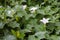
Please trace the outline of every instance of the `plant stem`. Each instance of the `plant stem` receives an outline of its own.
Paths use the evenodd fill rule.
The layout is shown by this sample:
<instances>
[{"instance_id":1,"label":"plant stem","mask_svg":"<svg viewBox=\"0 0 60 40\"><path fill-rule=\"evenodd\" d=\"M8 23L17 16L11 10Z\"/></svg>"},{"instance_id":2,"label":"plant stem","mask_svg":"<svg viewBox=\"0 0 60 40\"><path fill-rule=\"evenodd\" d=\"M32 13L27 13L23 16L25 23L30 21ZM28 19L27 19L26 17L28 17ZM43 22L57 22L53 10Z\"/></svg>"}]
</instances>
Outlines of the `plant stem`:
<instances>
[{"instance_id":1,"label":"plant stem","mask_svg":"<svg viewBox=\"0 0 60 40\"><path fill-rule=\"evenodd\" d=\"M46 24L44 24L44 29L46 32Z\"/></svg>"}]
</instances>

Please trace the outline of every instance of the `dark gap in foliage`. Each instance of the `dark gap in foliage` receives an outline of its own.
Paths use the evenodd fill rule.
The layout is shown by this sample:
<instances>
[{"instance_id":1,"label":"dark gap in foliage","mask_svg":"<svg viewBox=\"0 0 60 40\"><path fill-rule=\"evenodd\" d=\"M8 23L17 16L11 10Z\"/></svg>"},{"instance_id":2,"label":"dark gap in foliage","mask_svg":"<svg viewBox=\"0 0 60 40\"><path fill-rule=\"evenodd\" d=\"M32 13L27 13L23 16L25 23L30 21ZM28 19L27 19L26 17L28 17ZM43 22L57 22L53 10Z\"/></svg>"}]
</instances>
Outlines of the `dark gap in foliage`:
<instances>
[{"instance_id":1,"label":"dark gap in foliage","mask_svg":"<svg viewBox=\"0 0 60 40\"><path fill-rule=\"evenodd\" d=\"M33 26L31 31L34 33L36 33L36 31L35 26L34 28Z\"/></svg>"},{"instance_id":2,"label":"dark gap in foliage","mask_svg":"<svg viewBox=\"0 0 60 40\"><path fill-rule=\"evenodd\" d=\"M36 35L35 38L38 38Z\"/></svg>"},{"instance_id":3,"label":"dark gap in foliage","mask_svg":"<svg viewBox=\"0 0 60 40\"><path fill-rule=\"evenodd\" d=\"M21 38L17 38L17 40L23 40Z\"/></svg>"},{"instance_id":4,"label":"dark gap in foliage","mask_svg":"<svg viewBox=\"0 0 60 40\"><path fill-rule=\"evenodd\" d=\"M38 19L44 18L43 17L43 15L41 14L37 14L35 18Z\"/></svg>"},{"instance_id":5,"label":"dark gap in foliage","mask_svg":"<svg viewBox=\"0 0 60 40\"><path fill-rule=\"evenodd\" d=\"M4 27L4 28L10 31L12 28L13 27L9 27L6 23Z\"/></svg>"},{"instance_id":6,"label":"dark gap in foliage","mask_svg":"<svg viewBox=\"0 0 60 40\"><path fill-rule=\"evenodd\" d=\"M5 24L3 29L5 30L8 26L7 23Z\"/></svg>"},{"instance_id":7,"label":"dark gap in foliage","mask_svg":"<svg viewBox=\"0 0 60 40\"><path fill-rule=\"evenodd\" d=\"M49 40L45 38L41 39L39 40Z\"/></svg>"},{"instance_id":8,"label":"dark gap in foliage","mask_svg":"<svg viewBox=\"0 0 60 40\"><path fill-rule=\"evenodd\" d=\"M27 3L26 2L22 2L22 5L26 5Z\"/></svg>"},{"instance_id":9,"label":"dark gap in foliage","mask_svg":"<svg viewBox=\"0 0 60 40\"><path fill-rule=\"evenodd\" d=\"M57 2L60 2L60 0L57 0Z\"/></svg>"},{"instance_id":10,"label":"dark gap in foliage","mask_svg":"<svg viewBox=\"0 0 60 40\"><path fill-rule=\"evenodd\" d=\"M34 35L36 33L34 32L27 32L25 33L27 38L28 35Z\"/></svg>"},{"instance_id":11,"label":"dark gap in foliage","mask_svg":"<svg viewBox=\"0 0 60 40\"><path fill-rule=\"evenodd\" d=\"M23 38L28 39L29 34L30 35L34 35L36 33L34 32L26 32L25 35L25 37Z\"/></svg>"},{"instance_id":12,"label":"dark gap in foliage","mask_svg":"<svg viewBox=\"0 0 60 40\"><path fill-rule=\"evenodd\" d=\"M45 18L49 18L51 16L49 15L44 15Z\"/></svg>"},{"instance_id":13,"label":"dark gap in foliage","mask_svg":"<svg viewBox=\"0 0 60 40\"><path fill-rule=\"evenodd\" d=\"M13 27L8 26L8 24L5 24L4 29L4 30L8 29L6 30L11 31L11 29L16 30L17 30L17 26L16 28L11 28Z\"/></svg>"},{"instance_id":14,"label":"dark gap in foliage","mask_svg":"<svg viewBox=\"0 0 60 40\"><path fill-rule=\"evenodd\" d=\"M58 11L55 13L51 15L56 15L60 12Z\"/></svg>"},{"instance_id":15,"label":"dark gap in foliage","mask_svg":"<svg viewBox=\"0 0 60 40\"><path fill-rule=\"evenodd\" d=\"M24 17L23 17L19 20L20 22L20 28L23 29L25 28L25 22L26 24L25 20L26 21Z\"/></svg>"},{"instance_id":16,"label":"dark gap in foliage","mask_svg":"<svg viewBox=\"0 0 60 40\"><path fill-rule=\"evenodd\" d=\"M10 0L5 0L5 4L4 2L5 7L8 6L10 6L12 8L16 5L11 5L12 1Z\"/></svg>"},{"instance_id":17,"label":"dark gap in foliage","mask_svg":"<svg viewBox=\"0 0 60 40\"><path fill-rule=\"evenodd\" d=\"M32 27L32 29L35 29L35 27Z\"/></svg>"},{"instance_id":18,"label":"dark gap in foliage","mask_svg":"<svg viewBox=\"0 0 60 40\"><path fill-rule=\"evenodd\" d=\"M19 30L21 29L17 27L16 27L12 29L16 31Z\"/></svg>"},{"instance_id":19,"label":"dark gap in foliage","mask_svg":"<svg viewBox=\"0 0 60 40\"><path fill-rule=\"evenodd\" d=\"M16 31L20 29L18 27L14 28L11 27L6 24L5 25L3 29L6 31L7 29L11 35L10 31L11 33L11 29L15 30Z\"/></svg>"},{"instance_id":20,"label":"dark gap in foliage","mask_svg":"<svg viewBox=\"0 0 60 40\"><path fill-rule=\"evenodd\" d=\"M51 30L46 28L47 31L50 32L51 32Z\"/></svg>"},{"instance_id":21,"label":"dark gap in foliage","mask_svg":"<svg viewBox=\"0 0 60 40\"><path fill-rule=\"evenodd\" d=\"M7 23L14 21L16 21L16 19L14 19L11 17L7 16L6 19L8 19L9 22Z\"/></svg>"},{"instance_id":22,"label":"dark gap in foliage","mask_svg":"<svg viewBox=\"0 0 60 40\"><path fill-rule=\"evenodd\" d=\"M0 38L4 36L4 33L3 29L0 29Z\"/></svg>"},{"instance_id":23,"label":"dark gap in foliage","mask_svg":"<svg viewBox=\"0 0 60 40\"><path fill-rule=\"evenodd\" d=\"M6 5L7 5L11 7L10 2L6 1Z\"/></svg>"},{"instance_id":24,"label":"dark gap in foliage","mask_svg":"<svg viewBox=\"0 0 60 40\"><path fill-rule=\"evenodd\" d=\"M1 5L3 5L4 7L5 0L0 0Z\"/></svg>"},{"instance_id":25,"label":"dark gap in foliage","mask_svg":"<svg viewBox=\"0 0 60 40\"><path fill-rule=\"evenodd\" d=\"M37 24L40 24L40 19L44 18L43 17L43 15L39 14L37 14L35 18L38 19L37 22Z\"/></svg>"},{"instance_id":26,"label":"dark gap in foliage","mask_svg":"<svg viewBox=\"0 0 60 40\"><path fill-rule=\"evenodd\" d=\"M37 22L37 24L40 24L40 19L42 19L44 15L40 14L37 14L35 18L38 19Z\"/></svg>"},{"instance_id":27,"label":"dark gap in foliage","mask_svg":"<svg viewBox=\"0 0 60 40\"><path fill-rule=\"evenodd\" d=\"M13 19L11 17L7 16L6 19Z\"/></svg>"},{"instance_id":28,"label":"dark gap in foliage","mask_svg":"<svg viewBox=\"0 0 60 40\"><path fill-rule=\"evenodd\" d=\"M55 29L48 35L55 35L56 34L56 30Z\"/></svg>"},{"instance_id":29,"label":"dark gap in foliage","mask_svg":"<svg viewBox=\"0 0 60 40\"><path fill-rule=\"evenodd\" d=\"M40 6L42 6L47 7L45 6L51 5L51 3L45 2L46 3Z\"/></svg>"},{"instance_id":30,"label":"dark gap in foliage","mask_svg":"<svg viewBox=\"0 0 60 40\"><path fill-rule=\"evenodd\" d=\"M50 31L49 35L55 35L56 33L55 27L56 28L54 23L48 23L45 25L47 25L46 29L49 33Z\"/></svg>"},{"instance_id":31,"label":"dark gap in foliage","mask_svg":"<svg viewBox=\"0 0 60 40\"><path fill-rule=\"evenodd\" d=\"M23 29L25 28L24 24L22 24L20 28Z\"/></svg>"},{"instance_id":32,"label":"dark gap in foliage","mask_svg":"<svg viewBox=\"0 0 60 40\"><path fill-rule=\"evenodd\" d=\"M60 31L58 35L57 33L57 36L60 36Z\"/></svg>"},{"instance_id":33,"label":"dark gap in foliage","mask_svg":"<svg viewBox=\"0 0 60 40\"><path fill-rule=\"evenodd\" d=\"M56 5L55 5L50 8L53 9L57 7Z\"/></svg>"},{"instance_id":34,"label":"dark gap in foliage","mask_svg":"<svg viewBox=\"0 0 60 40\"><path fill-rule=\"evenodd\" d=\"M60 22L60 18L58 18L59 20Z\"/></svg>"}]
</instances>

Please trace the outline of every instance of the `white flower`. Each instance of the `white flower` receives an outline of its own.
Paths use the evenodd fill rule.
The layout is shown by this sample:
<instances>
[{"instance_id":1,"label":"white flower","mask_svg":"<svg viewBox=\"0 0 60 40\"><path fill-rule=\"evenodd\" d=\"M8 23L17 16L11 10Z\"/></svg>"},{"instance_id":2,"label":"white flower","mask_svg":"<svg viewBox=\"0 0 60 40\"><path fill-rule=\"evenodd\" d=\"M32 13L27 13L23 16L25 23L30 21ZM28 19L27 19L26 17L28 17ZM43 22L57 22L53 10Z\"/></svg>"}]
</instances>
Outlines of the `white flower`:
<instances>
[{"instance_id":1,"label":"white flower","mask_svg":"<svg viewBox=\"0 0 60 40\"><path fill-rule=\"evenodd\" d=\"M44 17L42 20L39 20L45 24L49 22L49 20L48 22L49 18L45 19Z\"/></svg>"},{"instance_id":2,"label":"white flower","mask_svg":"<svg viewBox=\"0 0 60 40\"><path fill-rule=\"evenodd\" d=\"M7 13L10 14L14 14L15 12L15 10L11 9L12 10L8 10Z\"/></svg>"},{"instance_id":3,"label":"white flower","mask_svg":"<svg viewBox=\"0 0 60 40\"><path fill-rule=\"evenodd\" d=\"M8 10L7 12L7 16L13 17L13 14L15 14L15 11L13 10Z\"/></svg>"},{"instance_id":4,"label":"white flower","mask_svg":"<svg viewBox=\"0 0 60 40\"><path fill-rule=\"evenodd\" d=\"M29 9L31 12L32 13L34 13L36 9L37 11L38 7L33 7Z\"/></svg>"},{"instance_id":5,"label":"white flower","mask_svg":"<svg viewBox=\"0 0 60 40\"><path fill-rule=\"evenodd\" d=\"M8 14L12 14L11 13L10 9L8 12L7 10Z\"/></svg>"},{"instance_id":6,"label":"white flower","mask_svg":"<svg viewBox=\"0 0 60 40\"><path fill-rule=\"evenodd\" d=\"M12 14L11 10L8 10L6 14L8 16L12 16Z\"/></svg>"},{"instance_id":7,"label":"white flower","mask_svg":"<svg viewBox=\"0 0 60 40\"><path fill-rule=\"evenodd\" d=\"M28 5L24 5L21 7L25 10L27 6Z\"/></svg>"}]
</instances>

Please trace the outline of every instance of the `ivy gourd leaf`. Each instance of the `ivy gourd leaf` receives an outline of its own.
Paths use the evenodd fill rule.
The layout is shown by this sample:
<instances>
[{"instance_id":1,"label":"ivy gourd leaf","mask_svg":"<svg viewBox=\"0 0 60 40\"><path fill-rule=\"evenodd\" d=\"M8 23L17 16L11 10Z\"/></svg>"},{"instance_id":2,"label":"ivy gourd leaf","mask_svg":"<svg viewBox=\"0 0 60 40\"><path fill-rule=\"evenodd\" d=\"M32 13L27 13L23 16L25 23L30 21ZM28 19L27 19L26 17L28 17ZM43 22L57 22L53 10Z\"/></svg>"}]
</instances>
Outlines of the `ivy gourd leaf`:
<instances>
[{"instance_id":1,"label":"ivy gourd leaf","mask_svg":"<svg viewBox=\"0 0 60 40\"><path fill-rule=\"evenodd\" d=\"M47 31L39 31L41 32L36 32L35 35L36 36L40 39L41 39L45 38L46 32Z\"/></svg>"},{"instance_id":2,"label":"ivy gourd leaf","mask_svg":"<svg viewBox=\"0 0 60 40\"><path fill-rule=\"evenodd\" d=\"M20 24L15 21L10 23L7 25L13 28L18 27L20 27Z\"/></svg>"},{"instance_id":3,"label":"ivy gourd leaf","mask_svg":"<svg viewBox=\"0 0 60 40\"><path fill-rule=\"evenodd\" d=\"M53 40L60 40L60 36L52 35L50 38Z\"/></svg>"},{"instance_id":4,"label":"ivy gourd leaf","mask_svg":"<svg viewBox=\"0 0 60 40\"><path fill-rule=\"evenodd\" d=\"M0 23L0 29L2 29L4 27L5 23L1 22Z\"/></svg>"},{"instance_id":5,"label":"ivy gourd leaf","mask_svg":"<svg viewBox=\"0 0 60 40\"><path fill-rule=\"evenodd\" d=\"M11 35L6 35L4 38L4 40L17 40L15 36Z\"/></svg>"},{"instance_id":6,"label":"ivy gourd leaf","mask_svg":"<svg viewBox=\"0 0 60 40\"><path fill-rule=\"evenodd\" d=\"M34 35L30 35L28 38L28 40L40 40L40 39L35 37Z\"/></svg>"}]
</instances>

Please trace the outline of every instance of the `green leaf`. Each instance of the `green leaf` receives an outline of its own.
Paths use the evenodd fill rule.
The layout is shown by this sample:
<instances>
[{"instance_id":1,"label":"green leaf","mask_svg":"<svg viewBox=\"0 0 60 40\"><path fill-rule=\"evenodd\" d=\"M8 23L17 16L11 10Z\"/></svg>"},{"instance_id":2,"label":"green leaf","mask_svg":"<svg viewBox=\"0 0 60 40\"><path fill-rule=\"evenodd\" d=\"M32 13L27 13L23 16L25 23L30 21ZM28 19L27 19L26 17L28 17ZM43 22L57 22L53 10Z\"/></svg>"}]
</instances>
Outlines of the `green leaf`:
<instances>
[{"instance_id":1,"label":"green leaf","mask_svg":"<svg viewBox=\"0 0 60 40\"><path fill-rule=\"evenodd\" d=\"M60 22L56 22L55 25L59 27L60 27Z\"/></svg>"},{"instance_id":2,"label":"green leaf","mask_svg":"<svg viewBox=\"0 0 60 40\"><path fill-rule=\"evenodd\" d=\"M4 29L3 28L5 24L6 23L0 22L0 29Z\"/></svg>"},{"instance_id":3,"label":"green leaf","mask_svg":"<svg viewBox=\"0 0 60 40\"><path fill-rule=\"evenodd\" d=\"M28 38L28 40L40 40L40 39L35 37L34 35L30 35Z\"/></svg>"},{"instance_id":4,"label":"green leaf","mask_svg":"<svg viewBox=\"0 0 60 40\"><path fill-rule=\"evenodd\" d=\"M45 38L46 32L47 31L39 31L41 32L36 32L35 35L36 36L40 39L41 39Z\"/></svg>"},{"instance_id":5,"label":"green leaf","mask_svg":"<svg viewBox=\"0 0 60 40\"><path fill-rule=\"evenodd\" d=\"M18 27L20 27L20 24L15 21L13 22L11 22L7 25L13 28Z\"/></svg>"},{"instance_id":6,"label":"green leaf","mask_svg":"<svg viewBox=\"0 0 60 40\"><path fill-rule=\"evenodd\" d=\"M4 40L17 40L15 36L11 35L6 35L4 38Z\"/></svg>"},{"instance_id":7,"label":"green leaf","mask_svg":"<svg viewBox=\"0 0 60 40\"><path fill-rule=\"evenodd\" d=\"M53 40L60 40L60 36L52 35L51 38Z\"/></svg>"}]
</instances>

